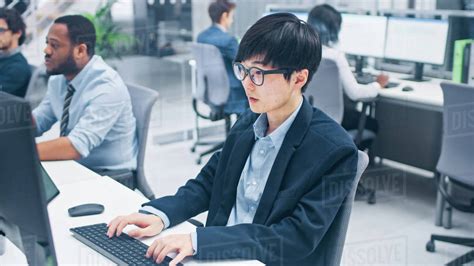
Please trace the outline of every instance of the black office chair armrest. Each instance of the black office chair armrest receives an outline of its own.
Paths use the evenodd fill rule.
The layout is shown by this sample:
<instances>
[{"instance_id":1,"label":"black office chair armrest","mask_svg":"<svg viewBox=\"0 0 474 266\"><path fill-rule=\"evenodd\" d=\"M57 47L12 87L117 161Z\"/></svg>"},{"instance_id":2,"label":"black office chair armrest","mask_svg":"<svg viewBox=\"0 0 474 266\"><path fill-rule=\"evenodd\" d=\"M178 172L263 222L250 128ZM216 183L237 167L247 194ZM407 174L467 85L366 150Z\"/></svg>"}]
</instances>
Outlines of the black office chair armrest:
<instances>
[{"instance_id":1,"label":"black office chair armrest","mask_svg":"<svg viewBox=\"0 0 474 266\"><path fill-rule=\"evenodd\" d=\"M197 227L204 227L204 224L196 220L191 218L192 219L189 219L186 221L196 226Z\"/></svg>"},{"instance_id":2,"label":"black office chair armrest","mask_svg":"<svg viewBox=\"0 0 474 266\"><path fill-rule=\"evenodd\" d=\"M446 201L453 207L458 210L469 213L474 213L474 200L471 199L470 204L471 205L468 205L458 200L449 194L446 190L442 184L442 181L439 179L443 177L443 175L436 175L435 179L437 184L438 189ZM455 181L451 179L454 183L459 183ZM458 184L461 185L462 187L462 184Z\"/></svg>"}]
</instances>

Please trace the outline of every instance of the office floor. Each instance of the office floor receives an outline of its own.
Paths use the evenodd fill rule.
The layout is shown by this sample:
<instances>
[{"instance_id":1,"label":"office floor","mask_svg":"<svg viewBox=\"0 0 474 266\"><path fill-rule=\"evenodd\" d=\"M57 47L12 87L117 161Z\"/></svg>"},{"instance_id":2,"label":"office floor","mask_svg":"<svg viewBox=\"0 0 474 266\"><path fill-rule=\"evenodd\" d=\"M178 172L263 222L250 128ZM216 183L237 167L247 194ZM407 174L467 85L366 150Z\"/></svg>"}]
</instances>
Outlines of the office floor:
<instances>
[{"instance_id":1,"label":"office floor","mask_svg":"<svg viewBox=\"0 0 474 266\"><path fill-rule=\"evenodd\" d=\"M474 237L474 215L461 213L457 211L453 211L453 228L448 230L434 226L434 218L436 190L432 179L408 173L405 169L383 168L376 170L370 170L366 175L365 183L369 186L377 188L377 204L369 205L364 201L355 201L349 226L342 264L347 265L443 265L451 259L468 251L468 248L448 244L436 243L436 253L425 252L425 244L432 233ZM199 172L200 166L195 164L196 155L190 152L192 142L188 140L190 131L194 125L194 116L191 106L191 96L189 67L186 67L184 88L181 82L181 66L156 58L140 56L132 56L118 62L112 62L127 82L134 82L157 90L160 94L160 98L153 111L145 165L147 176L157 196L173 194L177 188ZM205 221L206 214L201 214L198 219Z\"/></svg>"}]
</instances>

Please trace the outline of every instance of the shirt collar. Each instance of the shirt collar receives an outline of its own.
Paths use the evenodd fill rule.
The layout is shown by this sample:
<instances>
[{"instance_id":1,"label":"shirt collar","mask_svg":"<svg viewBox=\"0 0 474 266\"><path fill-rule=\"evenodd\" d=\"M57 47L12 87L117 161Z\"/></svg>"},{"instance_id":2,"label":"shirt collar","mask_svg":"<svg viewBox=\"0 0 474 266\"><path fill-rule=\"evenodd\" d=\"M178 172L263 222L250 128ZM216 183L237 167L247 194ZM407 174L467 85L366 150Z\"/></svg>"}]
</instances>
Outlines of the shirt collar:
<instances>
[{"instance_id":1,"label":"shirt collar","mask_svg":"<svg viewBox=\"0 0 474 266\"><path fill-rule=\"evenodd\" d=\"M303 98L301 97L300 103L294 112L276 129L270 134L268 136L274 146L278 148L281 147L283 140L301 108L303 102ZM256 140L267 137L265 135L268 127L268 121L267 114L263 112L257 119L254 123L253 127Z\"/></svg>"},{"instance_id":2,"label":"shirt collar","mask_svg":"<svg viewBox=\"0 0 474 266\"><path fill-rule=\"evenodd\" d=\"M80 90L81 85L95 63L96 61L101 59L101 57L96 55L94 55L89 61L83 69L69 82L66 81L67 84L70 84L75 88L76 92L79 88Z\"/></svg>"},{"instance_id":3,"label":"shirt collar","mask_svg":"<svg viewBox=\"0 0 474 266\"><path fill-rule=\"evenodd\" d=\"M21 52L21 48L20 47L16 47L18 48L15 48L9 51L5 52L0 52L0 58L7 58L17 54Z\"/></svg>"},{"instance_id":4,"label":"shirt collar","mask_svg":"<svg viewBox=\"0 0 474 266\"><path fill-rule=\"evenodd\" d=\"M227 29L221 25L217 23L214 23L214 26L218 28L224 32L227 32Z\"/></svg>"}]
</instances>

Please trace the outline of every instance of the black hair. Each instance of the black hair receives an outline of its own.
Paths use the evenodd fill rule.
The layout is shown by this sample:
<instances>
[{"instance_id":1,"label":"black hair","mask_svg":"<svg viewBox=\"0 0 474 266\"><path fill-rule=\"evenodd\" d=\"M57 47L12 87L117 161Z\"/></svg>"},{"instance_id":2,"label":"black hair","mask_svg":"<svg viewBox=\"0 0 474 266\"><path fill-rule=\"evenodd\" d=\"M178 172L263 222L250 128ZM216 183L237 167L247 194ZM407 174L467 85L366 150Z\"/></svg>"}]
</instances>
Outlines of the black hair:
<instances>
[{"instance_id":1,"label":"black hair","mask_svg":"<svg viewBox=\"0 0 474 266\"><path fill-rule=\"evenodd\" d=\"M20 13L14 9L2 8L0 8L0 19L4 19L6 22L9 28L13 33L17 33L21 32L21 35L19 39L18 44L21 45L23 44L26 38L25 34L26 26L22 18Z\"/></svg>"},{"instance_id":2,"label":"black hair","mask_svg":"<svg viewBox=\"0 0 474 266\"><path fill-rule=\"evenodd\" d=\"M338 35L341 27L342 21L342 17L340 13L333 7L327 4L322 4L314 7L309 13L308 18L308 22L318 33L320 37L322 44L327 45L338 42Z\"/></svg>"},{"instance_id":3,"label":"black hair","mask_svg":"<svg viewBox=\"0 0 474 266\"><path fill-rule=\"evenodd\" d=\"M85 17L80 15L68 15L55 19L54 23L67 25L69 38L73 45L86 44L87 48L87 54L91 57L95 54L96 34L95 27L91 21Z\"/></svg>"},{"instance_id":4,"label":"black hair","mask_svg":"<svg viewBox=\"0 0 474 266\"><path fill-rule=\"evenodd\" d=\"M303 93L317 69L321 60L322 49L321 43L317 34L307 23L299 19L295 15L288 13L276 13L264 17L260 19L253 25L249 29L242 38L235 61L239 62L244 61L253 57L259 57L263 65L270 65L277 68L286 68L290 71L284 75L285 79L289 80L293 71L299 71L305 69L309 71L308 79L306 83L302 88Z\"/></svg>"},{"instance_id":5,"label":"black hair","mask_svg":"<svg viewBox=\"0 0 474 266\"><path fill-rule=\"evenodd\" d=\"M221 18L222 14L227 12L228 13L236 7L235 3L228 2L227 0L216 0L216 1L210 4L208 10L209 15L213 23L219 23Z\"/></svg>"}]
</instances>

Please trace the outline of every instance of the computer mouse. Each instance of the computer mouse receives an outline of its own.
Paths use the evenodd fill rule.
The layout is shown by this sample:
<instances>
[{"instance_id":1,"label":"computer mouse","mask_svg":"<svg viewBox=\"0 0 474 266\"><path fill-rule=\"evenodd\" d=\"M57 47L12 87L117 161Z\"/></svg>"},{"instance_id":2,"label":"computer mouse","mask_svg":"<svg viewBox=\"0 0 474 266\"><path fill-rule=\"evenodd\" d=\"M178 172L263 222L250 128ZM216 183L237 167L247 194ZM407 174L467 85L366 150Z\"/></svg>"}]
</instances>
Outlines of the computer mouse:
<instances>
[{"instance_id":1,"label":"computer mouse","mask_svg":"<svg viewBox=\"0 0 474 266\"><path fill-rule=\"evenodd\" d=\"M410 86L406 86L402 88L402 91L408 92L409 91L413 91L414 89L414 88Z\"/></svg>"},{"instance_id":2,"label":"computer mouse","mask_svg":"<svg viewBox=\"0 0 474 266\"><path fill-rule=\"evenodd\" d=\"M87 204L84 204L72 207L68 209L69 216L74 217L75 217L98 214L102 213L104 210L104 206L100 204L91 203Z\"/></svg>"}]
</instances>

